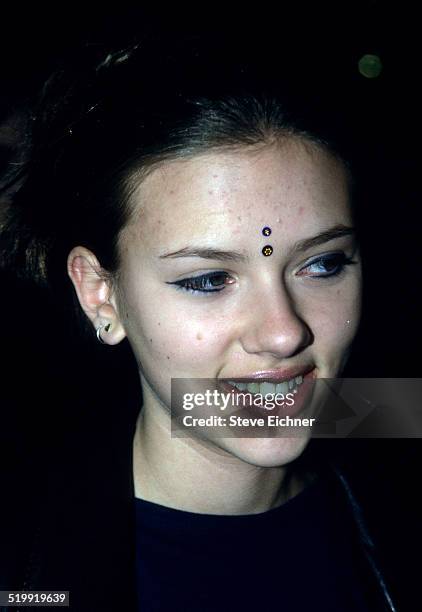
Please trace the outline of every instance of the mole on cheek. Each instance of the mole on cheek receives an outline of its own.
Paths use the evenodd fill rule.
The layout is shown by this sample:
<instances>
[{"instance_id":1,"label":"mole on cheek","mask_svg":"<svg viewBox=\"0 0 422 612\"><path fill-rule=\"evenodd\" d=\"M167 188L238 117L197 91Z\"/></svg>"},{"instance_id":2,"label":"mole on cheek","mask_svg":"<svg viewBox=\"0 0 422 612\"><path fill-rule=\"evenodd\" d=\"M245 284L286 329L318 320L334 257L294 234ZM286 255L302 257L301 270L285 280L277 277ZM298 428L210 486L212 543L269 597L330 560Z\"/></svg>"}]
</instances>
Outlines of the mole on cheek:
<instances>
[{"instance_id":1,"label":"mole on cheek","mask_svg":"<svg viewBox=\"0 0 422 612\"><path fill-rule=\"evenodd\" d=\"M202 335L199 331L196 336L197 340L202 340Z\"/></svg>"}]
</instances>

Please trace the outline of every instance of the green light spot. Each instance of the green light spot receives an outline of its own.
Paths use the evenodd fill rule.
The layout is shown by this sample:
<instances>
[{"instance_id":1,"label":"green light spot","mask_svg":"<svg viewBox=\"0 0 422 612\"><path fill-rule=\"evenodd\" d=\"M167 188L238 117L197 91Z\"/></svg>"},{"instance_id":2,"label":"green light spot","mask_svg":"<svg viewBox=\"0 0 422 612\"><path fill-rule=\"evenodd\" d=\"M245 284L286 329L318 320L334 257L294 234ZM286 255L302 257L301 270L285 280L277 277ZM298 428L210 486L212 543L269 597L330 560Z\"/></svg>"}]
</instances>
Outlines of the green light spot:
<instances>
[{"instance_id":1,"label":"green light spot","mask_svg":"<svg viewBox=\"0 0 422 612\"><path fill-rule=\"evenodd\" d=\"M371 54L367 54L362 56L360 60L358 65L360 74L367 78L377 78L380 74L382 70L382 64L380 58L376 55Z\"/></svg>"}]
</instances>

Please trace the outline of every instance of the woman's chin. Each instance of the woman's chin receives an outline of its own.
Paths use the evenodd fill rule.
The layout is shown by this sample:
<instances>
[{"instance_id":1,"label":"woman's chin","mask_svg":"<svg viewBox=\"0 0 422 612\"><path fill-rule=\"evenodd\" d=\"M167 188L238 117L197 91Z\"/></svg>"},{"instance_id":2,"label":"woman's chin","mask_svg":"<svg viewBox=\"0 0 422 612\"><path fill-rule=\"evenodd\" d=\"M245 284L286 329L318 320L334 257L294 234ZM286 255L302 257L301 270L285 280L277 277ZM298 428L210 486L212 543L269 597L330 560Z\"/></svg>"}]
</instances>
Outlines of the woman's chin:
<instances>
[{"instance_id":1,"label":"woman's chin","mask_svg":"<svg viewBox=\"0 0 422 612\"><path fill-rule=\"evenodd\" d=\"M300 436L292 437L285 436L281 437L265 438L246 438L228 439L220 440L219 446L231 455L246 463L259 467L281 467L288 464L298 458L303 452L310 440L310 433L302 433Z\"/></svg>"}]
</instances>

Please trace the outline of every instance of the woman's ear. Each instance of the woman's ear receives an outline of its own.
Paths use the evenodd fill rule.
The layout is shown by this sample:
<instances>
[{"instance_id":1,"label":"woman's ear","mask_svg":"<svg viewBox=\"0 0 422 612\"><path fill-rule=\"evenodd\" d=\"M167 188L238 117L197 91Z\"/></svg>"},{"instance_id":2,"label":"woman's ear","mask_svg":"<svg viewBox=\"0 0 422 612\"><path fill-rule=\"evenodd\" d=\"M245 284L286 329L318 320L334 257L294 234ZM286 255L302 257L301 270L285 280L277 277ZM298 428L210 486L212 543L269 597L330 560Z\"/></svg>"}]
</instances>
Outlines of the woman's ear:
<instances>
[{"instance_id":1,"label":"woman's ear","mask_svg":"<svg viewBox=\"0 0 422 612\"><path fill-rule=\"evenodd\" d=\"M110 284L101 273L101 267L95 255L85 247L78 246L72 249L68 256L67 263L68 274L74 286L81 307L93 324L94 328L105 327L107 331L101 333L101 339L108 344L117 344L127 335L120 321L116 307L109 302L112 290Z\"/></svg>"}]
</instances>

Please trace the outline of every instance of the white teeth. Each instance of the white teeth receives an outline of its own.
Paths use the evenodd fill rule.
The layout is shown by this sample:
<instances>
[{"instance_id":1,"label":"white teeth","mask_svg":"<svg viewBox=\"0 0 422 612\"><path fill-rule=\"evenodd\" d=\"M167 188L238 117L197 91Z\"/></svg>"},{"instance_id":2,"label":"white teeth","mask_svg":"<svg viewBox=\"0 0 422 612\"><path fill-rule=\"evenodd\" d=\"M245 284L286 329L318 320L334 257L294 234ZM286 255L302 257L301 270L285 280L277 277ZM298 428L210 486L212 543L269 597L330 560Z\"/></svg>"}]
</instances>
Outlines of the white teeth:
<instances>
[{"instance_id":1,"label":"white teeth","mask_svg":"<svg viewBox=\"0 0 422 612\"><path fill-rule=\"evenodd\" d=\"M265 382L260 384L260 392L263 396L264 395L268 393L274 394L276 391L276 385L271 383Z\"/></svg>"},{"instance_id":2,"label":"white teeth","mask_svg":"<svg viewBox=\"0 0 422 612\"><path fill-rule=\"evenodd\" d=\"M293 379L279 383L273 383L263 382L245 383L233 381L229 381L229 383L241 391L246 391L254 394L258 393L262 395L270 394L281 394L285 395L289 392L297 388L303 381L303 376L298 376Z\"/></svg>"},{"instance_id":3,"label":"white teeth","mask_svg":"<svg viewBox=\"0 0 422 612\"><path fill-rule=\"evenodd\" d=\"M276 393L279 393L284 395L288 393L289 388L288 385L288 381L284 381L286 382L278 383L276 386Z\"/></svg>"},{"instance_id":4,"label":"white teeth","mask_svg":"<svg viewBox=\"0 0 422 612\"><path fill-rule=\"evenodd\" d=\"M248 382L246 389L248 389L246 390L252 393L259 393L260 391L260 384L258 383L253 383L249 384Z\"/></svg>"}]
</instances>

